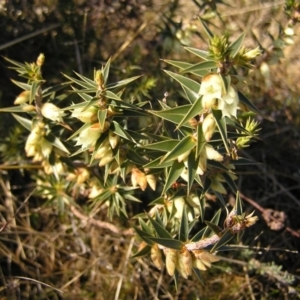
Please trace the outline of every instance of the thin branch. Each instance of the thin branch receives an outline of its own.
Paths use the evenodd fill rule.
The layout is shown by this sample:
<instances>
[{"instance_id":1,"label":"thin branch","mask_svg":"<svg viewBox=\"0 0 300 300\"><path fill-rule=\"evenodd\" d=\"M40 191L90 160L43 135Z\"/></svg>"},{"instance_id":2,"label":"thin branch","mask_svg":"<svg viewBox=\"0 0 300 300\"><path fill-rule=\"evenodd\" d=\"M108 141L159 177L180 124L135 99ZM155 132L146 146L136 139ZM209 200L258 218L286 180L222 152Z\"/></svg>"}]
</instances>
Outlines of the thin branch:
<instances>
[{"instance_id":1,"label":"thin branch","mask_svg":"<svg viewBox=\"0 0 300 300\"><path fill-rule=\"evenodd\" d=\"M0 45L0 50L2 50L10 47L14 45L22 42L23 41L31 38L44 33L48 31L52 30L61 26L60 24L53 24L47 27L33 32L24 36L18 38L14 40L9 42L2 45Z\"/></svg>"},{"instance_id":2,"label":"thin branch","mask_svg":"<svg viewBox=\"0 0 300 300\"><path fill-rule=\"evenodd\" d=\"M254 200L249 198L242 194L240 194L241 198L246 201L263 214L265 213L267 209L266 209L261 206L256 202ZM300 233L287 226L284 228L294 236L298 238L300 238ZM275 222L277 221L277 219L271 215L269 215L270 219Z\"/></svg>"},{"instance_id":3,"label":"thin branch","mask_svg":"<svg viewBox=\"0 0 300 300\"><path fill-rule=\"evenodd\" d=\"M92 225L94 225L100 228L108 229L110 231L120 235L133 235L133 233L132 229L128 229L124 231L122 231L116 226L108 222L106 222L94 219L84 215L78 209L73 206L70 207L70 208L73 214L78 218Z\"/></svg>"},{"instance_id":4,"label":"thin branch","mask_svg":"<svg viewBox=\"0 0 300 300\"><path fill-rule=\"evenodd\" d=\"M123 266L123 271L120 277L119 281L117 285L117 289L115 295L115 300L117 300L119 299L119 295L121 290L123 280L125 273L126 269L127 271L127 266L132 249L134 242L134 237L132 237L126 254L125 260Z\"/></svg>"}]
</instances>

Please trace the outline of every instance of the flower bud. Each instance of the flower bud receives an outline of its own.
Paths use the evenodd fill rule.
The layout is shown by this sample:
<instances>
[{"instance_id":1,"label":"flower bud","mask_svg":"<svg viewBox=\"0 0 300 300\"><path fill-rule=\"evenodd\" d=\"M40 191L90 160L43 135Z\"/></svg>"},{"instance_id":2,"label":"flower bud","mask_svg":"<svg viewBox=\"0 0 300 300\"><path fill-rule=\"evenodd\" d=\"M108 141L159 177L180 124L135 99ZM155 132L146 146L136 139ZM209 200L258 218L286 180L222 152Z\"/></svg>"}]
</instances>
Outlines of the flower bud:
<instances>
[{"instance_id":1,"label":"flower bud","mask_svg":"<svg viewBox=\"0 0 300 300\"><path fill-rule=\"evenodd\" d=\"M111 149L109 149L104 155L101 159L99 163L100 168L101 167L106 165L107 164L108 164L113 161L114 157L113 158L113 153Z\"/></svg>"},{"instance_id":2,"label":"flower bud","mask_svg":"<svg viewBox=\"0 0 300 300\"><path fill-rule=\"evenodd\" d=\"M114 133L114 132L110 130L109 133L109 142L113 150L116 146L117 146L120 140L120 137Z\"/></svg>"},{"instance_id":3,"label":"flower bud","mask_svg":"<svg viewBox=\"0 0 300 300\"><path fill-rule=\"evenodd\" d=\"M173 200L174 201L174 205L176 209L176 214L173 216L176 218L181 219L185 205L185 201L183 197L178 197Z\"/></svg>"},{"instance_id":4,"label":"flower bud","mask_svg":"<svg viewBox=\"0 0 300 300\"><path fill-rule=\"evenodd\" d=\"M172 276L174 275L175 270L177 263L177 251L173 249L165 248L164 251L164 253L166 257L166 268L169 275Z\"/></svg>"},{"instance_id":5,"label":"flower bud","mask_svg":"<svg viewBox=\"0 0 300 300\"><path fill-rule=\"evenodd\" d=\"M32 130L27 139L25 147L25 150L27 154L27 156L35 156L32 153L36 152L38 148L39 148L43 138L44 132L44 130L42 126L39 125L41 124L37 124Z\"/></svg>"},{"instance_id":6,"label":"flower bud","mask_svg":"<svg viewBox=\"0 0 300 300\"><path fill-rule=\"evenodd\" d=\"M149 174L145 176L147 177L146 178L147 182L153 191L157 190L156 189L156 182L157 184L156 178L153 174Z\"/></svg>"},{"instance_id":7,"label":"flower bud","mask_svg":"<svg viewBox=\"0 0 300 300\"><path fill-rule=\"evenodd\" d=\"M22 106L22 111L27 112L35 111L36 110L35 106L31 105L24 105L26 106Z\"/></svg>"},{"instance_id":8,"label":"flower bud","mask_svg":"<svg viewBox=\"0 0 300 300\"><path fill-rule=\"evenodd\" d=\"M145 173L144 173L138 169L139 168L133 167L131 173L132 171L131 178L131 179L133 187L134 187L141 186L139 187L143 190L141 191L145 191L147 187L147 181Z\"/></svg>"},{"instance_id":9,"label":"flower bud","mask_svg":"<svg viewBox=\"0 0 300 300\"><path fill-rule=\"evenodd\" d=\"M37 66L42 66L44 64L45 58L44 54L43 53L39 54L39 55L36 62Z\"/></svg>"},{"instance_id":10,"label":"flower bud","mask_svg":"<svg viewBox=\"0 0 300 300\"><path fill-rule=\"evenodd\" d=\"M94 146L96 142L99 138L101 136L101 132L99 128L92 128L92 126L81 131L77 139L76 146L81 145L82 149L86 148L90 148Z\"/></svg>"},{"instance_id":11,"label":"flower bud","mask_svg":"<svg viewBox=\"0 0 300 300\"><path fill-rule=\"evenodd\" d=\"M263 76L264 76L265 80L270 80L271 75L270 74L270 70L269 66L266 62L262 62L260 66L260 71Z\"/></svg>"},{"instance_id":12,"label":"flower bud","mask_svg":"<svg viewBox=\"0 0 300 300\"><path fill-rule=\"evenodd\" d=\"M93 183L90 191L88 197L90 199L92 199L100 195L104 191L103 188L100 187L94 183Z\"/></svg>"},{"instance_id":13,"label":"flower bud","mask_svg":"<svg viewBox=\"0 0 300 300\"><path fill-rule=\"evenodd\" d=\"M201 263L205 265L205 266L209 268L211 267L211 263L219 261L220 259L214 255L204 250L194 250L193 252L196 258L201 261Z\"/></svg>"},{"instance_id":14,"label":"flower bud","mask_svg":"<svg viewBox=\"0 0 300 300\"><path fill-rule=\"evenodd\" d=\"M47 158L48 158L52 150L53 146L51 142L50 142L44 138L43 138L40 145L41 149L41 151L44 157Z\"/></svg>"},{"instance_id":15,"label":"flower bud","mask_svg":"<svg viewBox=\"0 0 300 300\"><path fill-rule=\"evenodd\" d=\"M294 35L294 29L291 27L287 27L287 29L286 27L284 31L285 35L292 36Z\"/></svg>"},{"instance_id":16,"label":"flower bud","mask_svg":"<svg viewBox=\"0 0 300 300\"><path fill-rule=\"evenodd\" d=\"M155 266L160 270L161 270L163 266L163 262L162 257L161 250L159 249L157 244L154 244L151 248L151 258Z\"/></svg>"},{"instance_id":17,"label":"flower bud","mask_svg":"<svg viewBox=\"0 0 300 300\"><path fill-rule=\"evenodd\" d=\"M295 43L293 38L290 36L285 36L283 39L286 44L289 45L294 45L294 43Z\"/></svg>"},{"instance_id":18,"label":"flower bud","mask_svg":"<svg viewBox=\"0 0 300 300\"><path fill-rule=\"evenodd\" d=\"M198 269L202 271L206 271L207 269L203 263L200 261L202 260L196 259L194 260L193 261L193 267Z\"/></svg>"},{"instance_id":19,"label":"flower bud","mask_svg":"<svg viewBox=\"0 0 300 300\"><path fill-rule=\"evenodd\" d=\"M184 168L181 174L180 173L180 177L185 181L188 182L188 172L187 168Z\"/></svg>"},{"instance_id":20,"label":"flower bud","mask_svg":"<svg viewBox=\"0 0 300 300\"><path fill-rule=\"evenodd\" d=\"M106 138L101 145L99 147L94 154L94 158L97 159L101 159L108 150L111 149L109 142L108 138L107 140Z\"/></svg>"},{"instance_id":21,"label":"flower bud","mask_svg":"<svg viewBox=\"0 0 300 300\"><path fill-rule=\"evenodd\" d=\"M202 124L202 130L206 141L209 141L214 133L216 128L216 123L215 119L211 113L205 117L205 118Z\"/></svg>"},{"instance_id":22,"label":"flower bud","mask_svg":"<svg viewBox=\"0 0 300 300\"><path fill-rule=\"evenodd\" d=\"M89 180L90 175L89 171L85 168L79 168L75 171L76 173L76 182L77 184L81 184L85 182L88 178Z\"/></svg>"},{"instance_id":23,"label":"flower bud","mask_svg":"<svg viewBox=\"0 0 300 300\"><path fill-rule=\"evenodd\" d=\"M206 154L207 159L218 161L223 161L223 155L222 155L211 146L209 145L207 145L205 146Z\"/></svg>"},{"instance_id":24,"label":"flower bud","mask_svg":"<svg viewBox=\"0 0 300 300\"><path fill-rule=\"evenodd\" d=\"M183 253L179 252L178 254L178 258L176 268L179 273L183 278L187 279L190 274L187 273L188 269L186 269L185 259L185 255L184 257Z\"/></svg>"},{"instance_id":25,"label":"flower bud","mask_svg":"<svg viewBox=\"0 0 300 300\"><path fill-rule=\"evenodd\" d=\"M185 248L184 248L182 252L182 260L185 271L185 272L189 277L192 273L192 256L190 252Z\"/></svg>"},{"instance_id":26,"label":"flower bud","mask_svg":"<svg viewBox=\"0 0 300 300\"><path fill-rule=\"evenodd\" d=\"M57 160L56 161L54 165L50 165L50 164L47 160L43 160L42 165L44 168L45 173L48 174L48 175L53 173L54 171L57 174L62 174L66 171L65 170L64 166L61 161ZM64 198L66 201L70 201L68 199Z\"/></svg>"},{"instance_id":27,"label":"flower bud","mask_svg":"<svg viewBox=\"0 0 300 300\"><path fill-rule=\"evenodd\" d=\"M30 98L30 91L24 91L22 92L21 92L15 100L14 103L16 105L25 103L29 102Z\"/></svg>"},{"instance_id":28,"label":"flower bud","mask_svg":"<svg viewBox=\"0 0 300 300\"><path fill-rule=\"evenodd\" d=\"M81 122L86 123L93 123L97 121L97 113L98 109L97 108L92 106L87 109L83 111L82 112L82 108L77 108L73 110L71 117L78 118Z\"/></svg>"},{"instance_id":29,"label":"flower bud","mask_svg":"<svg viewBox=\"0 0 300 300\"><path fill-rule=\"evenodd\" d=\"M261 55L261 51L258 46L257 48L248 50L248 51L243 54L243 58L246 60L250 60L249 61L260 55Z\"/></svg>"},{"instance_id":30,"label":"flower bud","mask_svg":"<svg viewBox=\"0 0 300 300\"><path fill-rule=\"evenodd\" d=\"M245 217L245 227L249 227L253 225L258 221L258 217L257 216L253 216L254 212L253 210L253 212Z\"/></svg>"},{"instance_id":31,"label":"flower bud","mask_svg":"<svg viewBox=\"0 0 300 300\"><path fill-rule=\"evenodd\" d=\"M202 172L205 172L207 168L207 160L206 147L204 147L200 154L199 164L198 166L200 170L196 170L201 172L202 169Z\"/></svg>"},{"instance_id":32,"label":"flower bud","mask_svg":"<svg viewBox=\"0 0 300 300\"><path fill-rule=\"evenodd\" d=\"M51 103L46 103L42 105L41 112L44 117L53 121L62 123L63 121L62 117L66 114L58 108L58 107Z\"/></svg>"},{"instance_id":33,"label":"flower bud","mask_svg":"<svg viewBox=\"0 0 300 300\"><path fill-rule=\"evenodd\" d=\"M203 170L200 166L199 164L197 167L196 174L201 175L203 175L205 170Z\"/></svg>"},{"instance_id":34,"label":"flower bud","mask_svg":"<svg viewBox=\"0 0 300 300\"><path fill-rule=\"evenodd\" d=\"M95 76L95 81L98 85L98 86L102 87L104 83L104 79L103 74L101 71L102 70L97 70Z\"/></svg>"}]
</instances>

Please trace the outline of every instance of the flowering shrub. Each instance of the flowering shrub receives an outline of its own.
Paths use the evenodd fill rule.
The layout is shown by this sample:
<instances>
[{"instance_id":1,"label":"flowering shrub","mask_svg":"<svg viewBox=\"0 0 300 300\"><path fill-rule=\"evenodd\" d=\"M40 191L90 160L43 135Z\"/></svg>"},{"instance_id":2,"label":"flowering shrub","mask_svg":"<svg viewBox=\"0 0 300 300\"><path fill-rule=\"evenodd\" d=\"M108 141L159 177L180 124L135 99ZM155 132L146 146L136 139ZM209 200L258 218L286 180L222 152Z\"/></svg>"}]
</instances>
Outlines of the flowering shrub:
<instances>
[{"instance_id":1,"label":"flowering shrub","mask_svg":"<svg viewBox=\"0 0 300 300\"><path fill-rule=\"evenodd\" d=\"M23 64L7 59L27 82L14 81L23 91L17 97L12 108L2 109L7 112L12 112L17 121L30 132L25 143L25 154L43 167L43 173L39 172L39 178L36 182L38 192L62 213L64 209L78 206L72 197L72 191L79 186L88 192L90 207L106 207L110 218L116 215L127 216L127 201L140 202L138 190L151 190L156 192L157 198L150 203L151 209L136 216L131 222L141 246L133 257L150 255L156 267L160 269L165 265L169 276L188 278L194 273L201 282L201 272L220 259L214 254L234 238L240 239L245 229L257 222L257 217L243 212L240 196L236 184L235 165L248 165L250 161L240 156L240 150L248 146L258 133L258 123L249 117L245 122L240 116L250 111L257 113L257 109L238 88L246 80L236 72L241 68L251 68L251 63L260 53L259 49L246 49L242 46L245 34L230 43L228 36L215 36L203 22L209 43L208 52L186 46L186 50L197 56L201 62L194 64L188 62L164 60L169 64L179 69L179 73L164 71L182 86L185 104L172 106L166 98L152 108L148 102L132 103L123 98L124 87L140 77L127 78L113 83L109 82L110 60L100 69L94 72L94 79L75 73L74 77L65 75L69 82L65 84L44 88L45 83L41 71L45 57L41 54L35 63ZM203 221L208 195L214 195L227 215L221 225L221 209L208 221ZM78 101L65 108L59 101L68 94L57 96L66 86L70 86ZM150 126L131 129L129 122L138 118L148 118L154 120ZM234 207L228 212L224 197L228 189L237 196ZM199 221L206 224L199 232L195 226Z\"/></svg>"}]
</instances>

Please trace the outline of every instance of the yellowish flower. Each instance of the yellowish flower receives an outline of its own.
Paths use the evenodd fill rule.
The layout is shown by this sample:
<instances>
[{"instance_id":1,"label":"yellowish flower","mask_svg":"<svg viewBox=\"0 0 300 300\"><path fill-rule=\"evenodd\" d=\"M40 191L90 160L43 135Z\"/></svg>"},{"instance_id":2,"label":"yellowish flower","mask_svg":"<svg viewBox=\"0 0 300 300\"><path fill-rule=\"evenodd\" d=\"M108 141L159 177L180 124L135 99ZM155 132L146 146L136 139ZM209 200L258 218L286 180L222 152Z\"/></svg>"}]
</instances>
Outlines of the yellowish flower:
<instances>
[{"instance_id":1,"label":"yellowish flower","mask_svg":"<svg viewBox=\"0 0 300 300\"><path fill-rule=\"evenodd\" d=\"M81 131L77 139L76 146L81 145L82 149L87 149L93 147L101 135L101 130L90 127L87 128Z\"/></svg>"},{"instance_id":2,"label":"yellowish flower","mask_svg":"<svg viewBox=\"0 0 300 300\"><path fill-rule=\"evenodd\" d=\"M223 86L222 80L219 74L215 73L211 73L203 77L201 85L199 92L200 95L202 95L202 104L203 108L208 109L212 108L216 105L217 101L217 99L221 98L222 94Z\"/></svg>"},{"instance_id":3,"label":"yellowish flower","mask_svg":"<svg viewBox=\"0 0 300 300\"><path fill-rule=\"evenodd\" d=\"M46 103L42 105L41 112L44 117L53 121L62 123L63 121L63 117L65 114L62 110L53 104L51 103Z\"/></svg>"},{"instance_id":4,"label":"yellowish flower","mask_svg":"<svg viewBox=\"0 0 300 300\"><path fill-rule=\"evenodd\" d=\"M227 92L228 93L224 95L219 99L218 100L218 110L219 108L222 112L223 117L228 116L229 118L232 116L236 117L237 116L237 112L239 101L238 95L234 88L231 86L230 85Z\"/></svg>"},{"instance_id":5,"label":"yellowish flower","mask_svg":"<svg viewBox=\"0 0 300 300\"><path fill-rule=\"evenodd\" d=\"M206 141L209 141L214 133L216 128L216 122L212 114L210 112L205 118L202 124L202 130Z\"/></svg>"},{"instance_id":6,"label":"yellowish flower","mask_svg":"<svg viewBox=\"0 0 300 300\"><path fill-rule=\"evenodd\" d=\"M97 121L97 108L92 106L87 109L83 111L83 108L77 108L73 110L71 117L77 118L84 123L93 123Z\"/></svg>"},{"instance_id":7,"label":"yellowish flower","mask_svg":"<svg viewBox=\"0 0 300 300\"><path fill-rule=\"evenodd\" d=\"M21 92L15 100L14 103L15 105L22 104L28 102L29 102L30 96L30 91L25 91Z\"/></svg>"}]
</instances>

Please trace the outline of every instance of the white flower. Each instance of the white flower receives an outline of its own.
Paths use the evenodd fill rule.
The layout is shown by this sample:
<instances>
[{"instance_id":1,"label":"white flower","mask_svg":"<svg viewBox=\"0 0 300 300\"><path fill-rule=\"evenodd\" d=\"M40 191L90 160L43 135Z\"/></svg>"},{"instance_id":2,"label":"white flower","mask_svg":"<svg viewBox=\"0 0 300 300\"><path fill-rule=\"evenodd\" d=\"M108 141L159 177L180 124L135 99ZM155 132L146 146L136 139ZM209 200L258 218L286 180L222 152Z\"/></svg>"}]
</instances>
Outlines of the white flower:
<instances>
[{"instance_id":1,"label":"white flower","mask_svg":"<svg viewBox=\"0 0 300 300\"><path fill-rule=\"evenodd\" d=\"M287 27L284 31L285 34L289 36L293 36L294 34L294 29L291 27Z\"/></svg>"},{"instance_id":2,"label":"white flower","mask_svg":"<svg viewBox=\"0 0 300 300\"><path fill-rule=\"evenodd\" d=\"M44 157L48 158L52 150L53 146L51 142L50 142L44 138L43 138L41 143L40 146L41 151Z\"/></svg>"},{"instance_id":3,"label":"white flower","mask_svg":"<svg viewBox=\"0 0 300 300\"><path fill-rule=\"evenodd\" d=\"M35 156L38 151L37 147L33 144L26 143L25 147L26 155L29 157Z\"/></svg>"},{"instance_id":4,"label":"white flower","mask_svg":"<svg viewBox=\"0 0 300 300\"><path fill-rule=\"evenodd\" d=\"M113 161L114 158L113 153L111 149L109 149L100 160L99 165L101 167L106 165L107 164L108 164Z\"/></svg>"},{"instance_id":5,"label":"white flower","mask_svg":"<svg viewBox=\"0 0 300 300\"><path fill-rule=\"evenodd\" d=\"M81 145L82 149L89 148L95 145L96 142L101 135L101 132L99 128L92 128L92 126L89 127L81 131L77 139L76 146Z\"/></svg>"},{"instance_id":6,"label":"white flower","mask_svg":"<svg viewBox=\"0 0 300 300\"><path fill-rule=\"evenodd\" d=\"M65 173L65 168L63 164L60 160L56 159L54 165L53 163L51 164L46 160L45 159L42 163L43 168L44 166L44 170L46 174L54 174L52 173L59 175L57 174L61 174Z\"/></svg>"},{"instance_id":7,"label":"white flower","mask_svg":"<svg viewBox=\"0 0 300 300\"><path fill-rule=\"evenodd\" d=\"M46 118L56 122L61 122L62 124L63 120L62 117L66 114L58 108L58 107L51 103L45 103L42 107L41 111L43 116Z\"/></svg>"},{"instance_id":8,"label":"white flower","mask_svg":"<svg viewBox=\"0 0 300 300\"><path fill-rule=\"evenodd\" d=\"M205 118L202 124L202 130L206 141L209 141L214 133L216 126L216 122L212 114L210 112Z\"/></svg>"},{"instance_id":9,"label":"white flower","mask_svg":"<svg viewBox=\"0 0 300 300\"><path fill-rule=\"evenodd\" d=\"M206 145L205 147L206 153L207 160L208 159L218 161L223 161L223 156L211 146L210 145Z\"/></svg>"},{"instance_id":10,"label":"white flower","mask_svg":"<svg viewBox=\"0 0 300 300\"><path fill-rule=\"evenodd\" d=\"M185 205L185 201L183 197L179 197L172 200L174 201L174 205L176 209L176 212L174 216L176 218L181 219Z\"/></svg>"},{"instance_id":11,"label":"white flower","mask_svg":"<svg viewBox=\"0 0 300 300\"><path fill-rule=\"evenodd\" d=\"M84 123L93 123L97 121L97 108L92 106L87 109L83 111L83 108L77 108L73 110L71 117L77 118Z\"/></svg>"},{"instance_id":12,"label":"white flower","mask_svg":"<svg viewBox=\"0 0 300 300\"><path fill-rule=\"evenodd\" d=\"M238 95L234 88L231 86L229 86L227 93L227 94L218 99L218 110L219 108L222 112L223 117L227 116L229 117L234 116L236 118L239 101Z\"/></svg>"},{"instance_id":13,"label":"white flower","mask_svg":"<svg viewBox=\"0 0 300 300\"><path fill-rule=\"evenodd\" d=\"M24 103L29 102L30 98L30 91L23 91L23 92L19 94L17 98L15 99L14 103L15 105L19 104L23 104Z\"/></svg>"},{"instance_id":14,"label":"white flower","mask_svg":"<svg viewBox=\"0 0 300 300\"><path fill-rule=\"evenodd\" d=\"M223 87L223 83L221 78L220 75L216 74L217 73L213 73L207 75L203 77L201 85L199 92L200 95L203 95L202 100L202 104L203 108L208 109L214 107L216 103L216 99L217 99L221 98L222 94Z\"/></svg>"},{"instance_id":15,"label":"white flower","mask_svg":"<svg viewBox=\"0 0 300 300\"><path fill-rule=\"evenodd\" d=\"M251 60L260 55L261 55L261 51L259 47L256 47L258 48L248 50L248 51L243 54L243 58L247 60Z\"/></svg>"},{"instance_id":16,"label":"white flower","mask_svg":"<svg viewBox=\"0 0 300 300\"><path fill-rule=\"evenodd\" d=\"M28 137L25 146L26 156L31 157L33 156L35 161L41 160L42 159L44 155L43 155L42 151L47 146L43 142L45 139L43 137L45 133L44 126L43 122L35 125ZM45 151L50 154L52 147L50 151L49 153L49 149L48 151Z\"/></svg>"},{"instance_id":17,"label":"white flower","mask_svg":"<svg viewBox=\"0 0 300 300\"><path fill-rule=\"evenodd\" d=\"M111 146L112 149L114 149L118 144L120 140L120 137L113 132L114 131L109 130L109 142Z\"/></svg>"},{"instance_id":18,"label":"white flower","mask_svg":"<svg viewBox=\"0 0 300 300\"><path fill-rule=\"evenodd\" d=\"M180 173L180 177L185 181L188 182L188 172L187 168L184 168L181 174Z\"/></svg>"},{"instance_id":19,"label":"white flower","mask_svg":"<svg viewBox=\"0 0 300 300\"><path fill-rule=\"evenodd\" d=\"M111 151L111 149L108 139L106 139L99 147L94 154L94 158L96 159L100 159L104 156L107 151Z\"/></svg>"},{"instance_id":20,"label":"white flower","mask_svg":"<svg viewBox=\"0 0 300 300\"><path fill-rule=\"evenodd\" d=\"M28 137L26 143L26 145L29 145L34 144L32 145L39 144L41 142L43 135L43 129L38 126L38 125L34 127Z\"/></svg>"}]
</instances>

